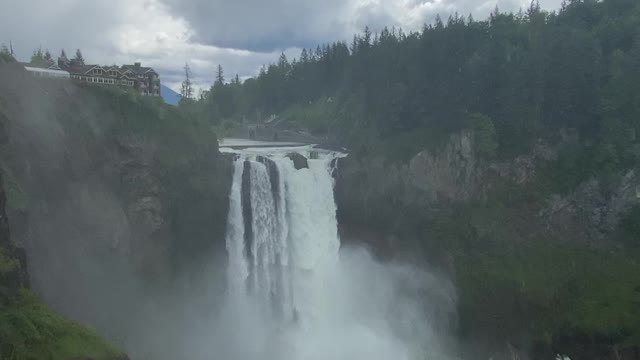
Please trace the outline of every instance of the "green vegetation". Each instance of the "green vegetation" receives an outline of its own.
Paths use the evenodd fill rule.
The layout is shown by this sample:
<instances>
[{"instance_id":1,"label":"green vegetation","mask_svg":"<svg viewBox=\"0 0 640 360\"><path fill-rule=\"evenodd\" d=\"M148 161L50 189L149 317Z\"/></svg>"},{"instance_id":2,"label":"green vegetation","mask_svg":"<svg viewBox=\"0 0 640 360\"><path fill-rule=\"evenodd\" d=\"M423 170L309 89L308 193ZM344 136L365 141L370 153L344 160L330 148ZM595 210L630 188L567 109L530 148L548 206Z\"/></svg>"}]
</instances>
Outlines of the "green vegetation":
<instances>
[{"instance_id":1,"label":"green vegetation","mask_svg":"<svg viewBox=\"0 0 640 360\"><path fill-rule=\"evenodd\" d=\"M498 146L496 139L496 132L495 127L492 121L488 116L481 114L470 114L469 119L470 124L469 128L473 130L474 137L475 153L480 157L489 159L495 157Z\"/></svg>"},{"instance_id":2,"label":"green vegetation","mask_svg":"<svg viewBox=\"0 0 640 360\"><path fill-rule=\"evenodd\" d=\"M112 360L118 358L121 353L115 347L101 339L91 330L75 322L63 318L53 312L28 290L22 289L16 298L12 299L6 304L0 306L0 360L24 360L39 359L66 360L84 358L98 360Z\"/></svg>"},{"instance_id":3,"label":"green vegetation","mask_svg":"<svg viewBox=\"0 0 640 360\"><path fill-rule=\"evenodd\" d=\"M0 248L0 280L6 275L10 273L16 269L19 264L17 260L11 257L7 254L5 249ZM2 285L0 285L0 295L3 295Z\"/></svg>"},{"instance_id":4,"label":"green vegetation","mask_svg":"<svg viewBox=\"0 0 640 360\"><path fill-rule=\"evenodd\" d=\"M621 221L621 225L623 240L629 244L633 246L640 246L640 206L636 205L627 212Z\"/></svg>"},{"instance_id":5,"label":"green vegetation","mask_svg":"<svg viewBox=\"0 0 640 360\"><path fill-rule=\"evenodd\" d=\"M495 141L481 138L484 156L510 157L530 151L539 137L557 141L557 134L564 129L574 129L578 135L574 151L591 154L572 166L583 169L567 169L572 179L557 179L559 188L569 188L577 182L584 181L594 171L612 173L635 164L640 153L636 134L640 128L640 105L636 95L640 90L640 3L632 0L570 0L557 12L546 12L534 1L526 10L515 13L502 13L496 9L487 20L479 21L457 15L424 26L423 31L406 33L399 29L385 29L375 34L367 29L350 43L338 42L303 50L299 57L290 62L283 54L277 62L264 67L258 76L241 83L216 81L209 92L183 105L196 109L193 113L214 124L226 119L258 120L272 114L282 114L293 128L300 128L347 143L352 150L385 151L378 146L381 141L413 149L422 147L429 142L414 134L436 133L433 137L442 138L466 124L464 113L489 119L481 129L495 134ZM568 167L575 155L564 154L559 167ZM224 79L221 67L217 79Z\"/></svg>"},{"instance_id":6,"label":"green vegetation","mask_svg":"<svg viewBox=\"0 0 640 360\"><path fill-rule=\"evenodd\" d=\"M34 50L30 60L30 64L36 66L46 66L48 65L47 60L45 53L49 56L49 60L51 60L51 56L48 50L44 51L43 51L41 47L35 50Z\"/></svg>"},{"instance_id":7,"label":"green vegetation","mask_svg":"<svg viewBox=\"0 0 640 360\"><path fill-rule=\"evenodd\" d=\"M0 64L10 63L15 62L15 58L12 55L10 50L7 46L3 44L4 45L0 45Z\"/></svg>"},{"instance_id":8,"label":"green vegetation","mask_svg":"<svg viewBox=\"0 0 640 360\"><path fill-rule=\"evenodd\" d=\"M640 345L640 312L637 306L640 302L640 263L637 256L619 250L607 251L595 250L547 232L538 224L530 223L531 219L522 216L523 210L497 205L477 205L463 207L455 216L469 221L462 222L443 217L434 222L432 233L444 235L456 260L457 281L460 293L459 312L463 336L481 333L498 338L505 338L524 346L531 341L549 346L561 336L580 340L586 338L598 339L605 344Z\"/></svg>"},{"instance_id":9,"label":"green vegetation","mask_svg":"<svg viewBox=\"0 0 640 360\"><path fill-rule=\"evenodd\" d=\"M8 209L17 210L19 211L27 209L29 200L27 195L18 182L18 181L13 175L11 170L6 166L0 162L1 169L0 170L3 176L4 183L7 200L7 204Z\"/></svg>"}]
</instances>

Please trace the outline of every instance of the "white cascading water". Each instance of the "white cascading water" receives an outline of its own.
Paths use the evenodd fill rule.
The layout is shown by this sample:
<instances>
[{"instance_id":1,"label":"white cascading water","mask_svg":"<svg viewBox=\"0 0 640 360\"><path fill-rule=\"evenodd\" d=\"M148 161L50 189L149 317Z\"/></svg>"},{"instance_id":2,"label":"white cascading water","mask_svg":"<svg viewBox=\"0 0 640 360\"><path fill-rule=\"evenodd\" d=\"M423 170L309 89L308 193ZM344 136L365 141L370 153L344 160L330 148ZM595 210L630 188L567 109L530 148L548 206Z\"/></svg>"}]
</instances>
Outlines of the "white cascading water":
<instances>
[{"instance_id":1,"label":"white cascading water","mask_svg":"<svg viewBox=\"0 0 640 360\"><path fill-rule=\"evenodd\" d=\"M355 254L349 257L341 253L333 191L335 159L342 154L314 152L313 160L309 158L310 150L296 149L308 158L308 168L296 169L292 160L285 155L293 150L237 151L231 193L226 244L229 257L228 270L227 322L232 322L222 356L226 359L259 360L372 360L443 359L442 353L436 349L435 341L426 341L428 349L410 344L414 339L432 336L431 329L424 326L424 314L406 302L398 309L394 275L381 265L375 265L369 256Z\"/></svg>"}]
</instances>

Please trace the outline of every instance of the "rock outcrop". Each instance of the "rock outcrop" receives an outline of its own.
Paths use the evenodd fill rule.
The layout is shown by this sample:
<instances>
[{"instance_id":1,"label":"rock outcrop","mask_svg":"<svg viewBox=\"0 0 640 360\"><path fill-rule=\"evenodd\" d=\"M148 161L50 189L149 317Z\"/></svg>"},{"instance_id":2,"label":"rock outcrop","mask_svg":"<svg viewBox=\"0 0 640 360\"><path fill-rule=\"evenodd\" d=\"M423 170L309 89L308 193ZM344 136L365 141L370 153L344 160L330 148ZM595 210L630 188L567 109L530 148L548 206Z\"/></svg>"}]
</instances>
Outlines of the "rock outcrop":
<instances>
[{"instance_id":1,"label":"rock outcrop","mask_svg":"<svg viewBox=\"0 0 640 360\"><path fill-rule=\"evenodd\" d=\"M509 183L525 192L528 186L535 186L545 168L558 158L559 147L576 140L570 137L553 146L539 140L530 154L522 154L510 160L490 161L480 159L475 152L473 131L465 130L451 135L445 145L438 150L422 150L412 157L407 164L392 162L380 156L361 158L349 157L340 161L340 170L337 175L337 198L340 214L357 218L362 222L371 217L388 217L394 208L413 207L425 211L436 210L450 203L462 203L470 201L485 201L492 192L499 191L500 184ZM573 232L575 238L596 242L609 238L618 228L622 216L634 206L640 204L640 177L637 170L632 169L621 175L619 180L611 189L611 184L603 185L598 179L588 179L568 194L550 193L545 195L547 205L539 210L537 219L558 230Z\"/></svg>"},{"instance_id":2,"label":"rock outcrop","mask_svg":"<svg viewBox=\"0 0 640 360\"><path fill-rule=\"evenodd\" d=\"M640 204L640 178L635 170L629 170L616 185L613 189L607 189L598 179L591 179L581 184L568 195L552 194L547 201L547 206L540 211L539 216L547 223L554 228L565 229L570 228L579 235L577 237L597 244L614 234L620 224L621 218L634 206Z\"/></svg>"},{"instance_id":3,"label":"rock outcrop","mask_svg":"<svg viewBox=\"0 0 640 360\"><path fill-rule=\"evenodd\" d=\"M302 155L298 153L291 153L286 156L293 161L295 169L298 170L309 167L307 158Z\"/></svg>"},{"instance_id":4,"label":"rock outcrop","mask_svg":"<svg viewBox=\"0 0 640 360\"><path fill-rule=\"evenodd\" d=\"M472 131L466 130L452 135L443 149L437 152L424 150L415 155L409 162L408 180L411 185L436 197L441 197L448 200L466 200L476 195L478 191L480 171L474 151L474 140Z\"/></svg>"}]
</instances>

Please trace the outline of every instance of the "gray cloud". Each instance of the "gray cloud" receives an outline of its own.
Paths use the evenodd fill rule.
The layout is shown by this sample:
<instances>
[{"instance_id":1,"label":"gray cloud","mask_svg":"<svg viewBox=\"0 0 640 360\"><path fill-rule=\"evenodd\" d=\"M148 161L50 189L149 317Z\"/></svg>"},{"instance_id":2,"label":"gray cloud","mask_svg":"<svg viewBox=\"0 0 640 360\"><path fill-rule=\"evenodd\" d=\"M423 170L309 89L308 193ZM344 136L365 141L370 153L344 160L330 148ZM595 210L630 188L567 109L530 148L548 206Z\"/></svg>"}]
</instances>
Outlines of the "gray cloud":
<instances>
[{"instance_id":1,"label":"gray cloud","mask_svg":"<svg viewBox=\"0 0 640 360\"><path fill-rule=\"evenodd\" d=\"M349 1L339 0L309 1L305 0L274 0L270 1L242 0L231 1L219 0L162 0L178 15L183 17L194 27L198 40L217 46L258 51L269 51L291 47L311 46L321 39L334 38L342 35L346 29L342 16Z\"/></svg>"},{"instance_id":2,"label":"gray cloud","mask_svg":"<svg viewBox=\"0 0 640 360\"><path fill-rule=\"evenodd\" d=\"M426 22L432 22L437 13L444 18L455 12L466 15L471 13L481 18L486 15L497 5L504 11L515 11L527 5L528 0L327 0L323 1L311 0L273 0L268 2L260 0L161 0L193 27L198 40L211 45L256 51L271 51L293 47L309 47L323 42L347 39L355 32L361 31L366 25L377 31L385 26L402 27L409 30L417 30ZM561 0L542 0L543 7L557 8Z\"/></svg>"}]
</instances>

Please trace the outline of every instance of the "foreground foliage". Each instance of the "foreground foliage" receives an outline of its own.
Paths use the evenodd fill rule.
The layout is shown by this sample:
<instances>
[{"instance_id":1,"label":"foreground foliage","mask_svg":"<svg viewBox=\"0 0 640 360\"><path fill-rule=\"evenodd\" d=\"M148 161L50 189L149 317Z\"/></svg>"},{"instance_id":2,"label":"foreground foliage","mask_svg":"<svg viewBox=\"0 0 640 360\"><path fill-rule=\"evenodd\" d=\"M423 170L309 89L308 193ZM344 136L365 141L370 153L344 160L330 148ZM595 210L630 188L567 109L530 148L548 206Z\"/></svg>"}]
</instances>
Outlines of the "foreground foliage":
<instances>
[{"instance_id":1,"label":"foreground foliage","mask_svg":"<svg viewBox=\"0 0 640 360\"><path fill-rule=\"evenodd\" d=\"M32 293L22 288L17 296L4 305L0 305L0 358L4 360L21 360L38 359L67 360L74 359L111 360L119 358L122 354L115 347L102 339L90 329L75 322L68 320L53 312Z\"/></svg>"}]
</instances>

